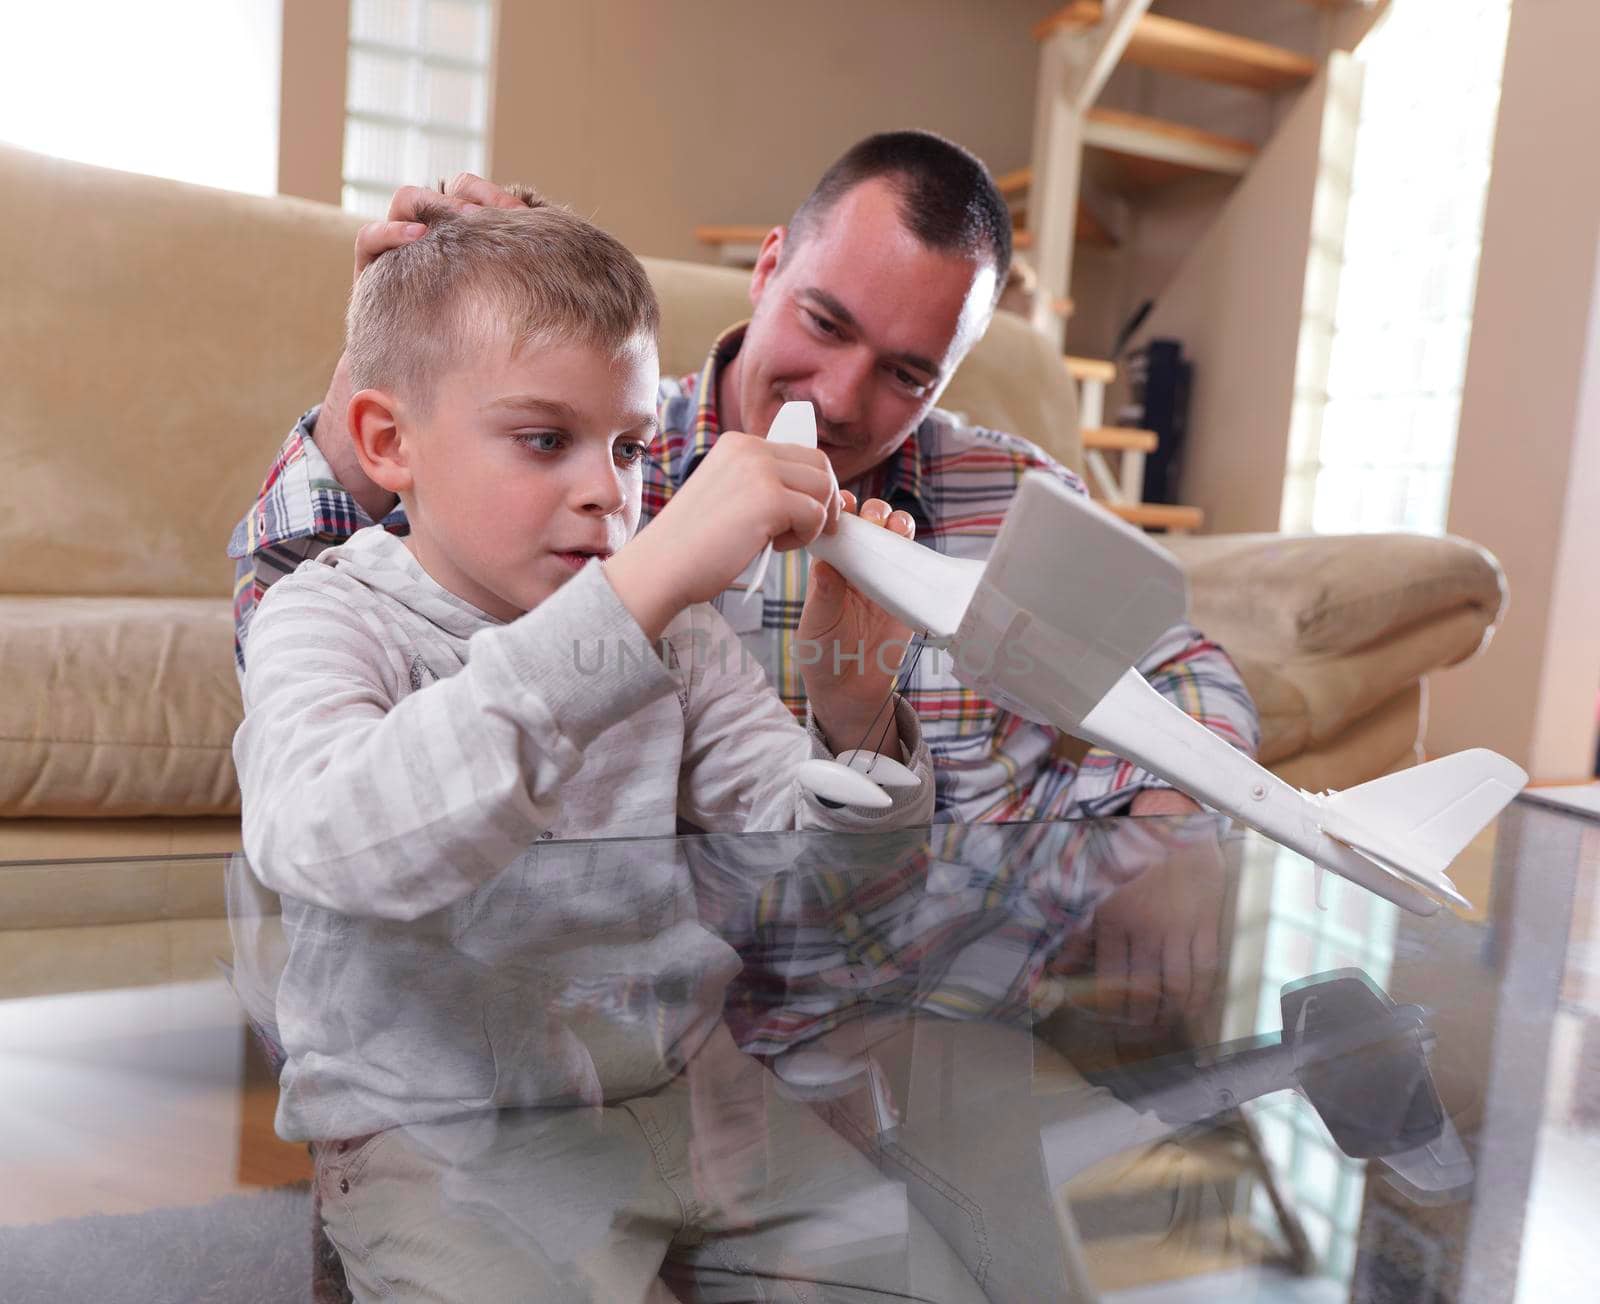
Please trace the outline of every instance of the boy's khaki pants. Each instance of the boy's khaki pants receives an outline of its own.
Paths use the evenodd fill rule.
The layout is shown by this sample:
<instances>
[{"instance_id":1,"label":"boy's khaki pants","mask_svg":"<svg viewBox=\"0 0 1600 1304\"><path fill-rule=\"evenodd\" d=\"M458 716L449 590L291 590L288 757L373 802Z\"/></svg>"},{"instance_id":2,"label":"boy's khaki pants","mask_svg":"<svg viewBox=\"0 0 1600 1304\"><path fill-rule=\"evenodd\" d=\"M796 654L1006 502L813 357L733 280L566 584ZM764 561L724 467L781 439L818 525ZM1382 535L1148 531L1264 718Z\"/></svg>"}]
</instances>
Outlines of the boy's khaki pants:
<instances>
[{"instance_id":1,"label":"boy's khaki pants","mask_svg":"<svg viewBox=\"0 0 1600 1304\"><path fill-rule=\"evenodd\" d=\"M908 1201L905 1192L805 1106L780 1095L774 1075L737 1049L721 1026L678 1078L643 1096L601 1107L504 1110L381 1131L358 1145L318 1145L317 1173L324 1219L357 1300L550 1301L907 1301L965 1304L986 1299L955 1253Z\"/></svg>"}]
</instances>

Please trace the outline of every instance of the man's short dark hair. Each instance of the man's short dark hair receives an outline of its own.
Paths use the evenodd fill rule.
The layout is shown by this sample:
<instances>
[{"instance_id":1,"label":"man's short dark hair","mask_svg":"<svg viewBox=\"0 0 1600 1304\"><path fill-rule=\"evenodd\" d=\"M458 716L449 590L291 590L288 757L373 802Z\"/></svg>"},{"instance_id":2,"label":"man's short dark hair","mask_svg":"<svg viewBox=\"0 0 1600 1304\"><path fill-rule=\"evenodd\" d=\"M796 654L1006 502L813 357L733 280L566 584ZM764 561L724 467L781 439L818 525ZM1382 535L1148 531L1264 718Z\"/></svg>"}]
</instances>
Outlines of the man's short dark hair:
<instances>
[{"instance_id":1,"label":"man's short dark hair","mask_svg":"<svg viewBox=\"0 0 1600 1304\"><path fill-rule=\"evenodd\" d=\"M883 179L897 190L906 228L930 249L993 261L996 272L997 295L1005 283L1012 257L1011 214L983 163L966 149L928 131L909 130L875 134L857 143L829 167L790 220L785 252L805 239L843 196L865 181Z\"/></svg>"}]
</instances>

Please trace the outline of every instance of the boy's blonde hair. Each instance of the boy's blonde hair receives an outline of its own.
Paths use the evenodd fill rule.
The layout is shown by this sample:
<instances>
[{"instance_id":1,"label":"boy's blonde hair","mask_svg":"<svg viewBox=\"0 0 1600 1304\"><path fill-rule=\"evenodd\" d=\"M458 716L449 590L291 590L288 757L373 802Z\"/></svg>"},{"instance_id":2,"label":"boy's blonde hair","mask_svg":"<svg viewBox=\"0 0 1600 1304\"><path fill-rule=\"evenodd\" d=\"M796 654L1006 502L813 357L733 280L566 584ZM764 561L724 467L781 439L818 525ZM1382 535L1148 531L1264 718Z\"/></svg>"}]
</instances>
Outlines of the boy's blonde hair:
<instances>
[{"instance_id":1,"label":"boy's blonde hair","mask_svg":"<svg viewBox=\"0 0 1600 1304\"><path fill-rule=\"evenodd\" d=\"M642 334L654 343L659 331L659 307L651 285L637 258L613 237L563 207L550 205L526 187L511 187L526 208L486 208L464 213L442 204L420 206L417 217L429 230L415 241L383 254L362 273L354 288L347 313L347 349L352 387L394 390L427 408L437 378L469 351L505 342L514 348L537 342L575 342L614 353Z\"/></svg>"}]
</instances>

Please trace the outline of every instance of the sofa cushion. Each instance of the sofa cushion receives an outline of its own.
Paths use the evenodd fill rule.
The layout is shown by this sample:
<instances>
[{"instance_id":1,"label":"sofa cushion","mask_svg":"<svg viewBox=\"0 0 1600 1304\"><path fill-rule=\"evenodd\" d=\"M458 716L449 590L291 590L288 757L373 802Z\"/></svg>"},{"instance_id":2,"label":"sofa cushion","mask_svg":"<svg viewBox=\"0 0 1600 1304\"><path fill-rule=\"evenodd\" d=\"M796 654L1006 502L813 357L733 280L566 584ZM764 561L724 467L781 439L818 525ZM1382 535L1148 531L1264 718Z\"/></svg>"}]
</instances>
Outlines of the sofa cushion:
<instances>
[{"instance_id":1,"label":"sofa cushion","mask_svg":"<svg viewBox=\"0 0 1600 1304\"><path fill-rule=\"evenodd\" d=\"M1393 771L1410 767L1420 761L1420 738L1424 721L1425 684L1414 682L1337 735L1274 766L1274 773L1290 785L1312 792L1346 789Z\"/></svg>"},{"instance_id":2,"label":"sofa cushion","mask_svg":"<svg viewBox=\"0 0 1600 1304\"><path fill-rule=\"evenodd\" d=\"M8 689L0 698L0 816L72 816L225 815L238 811L238 791L231 758L231 741L242 711L233 671L231 610L227 600L164 598L0 597L0 679Z\"/></svg>"},{"instance_id":3,"label":"sofa cushion","mask_svg":"<svg viewBox=\"0 0 1600 1304\"><path fill-rule=\"evenodd\" d=\"M1263 659L1337 653L1363 648L1401 629L1463 608L1476 612L1480 629L1485 632L1498 618L1505 599L1504 576L1491 554L1461 539L1405 534L1330 536L1256 535L1170 537L1161 541L1182 562L1191 584L1191 615L1197 625L1233 651ZM1456 659L1471 653L1469 646Z\"/></svg>"},{"instance_id":4,"label":"sofa cushion","mask_svg":"<svg viewBox=\"0 0 1600 1304\"><path fill-rule=\"evenodd\" d=\"M227 597L233 571L222 551L232 526L257 493L269 459L301 411L321 397L340 352L354 233L362 219L323 205L214 190L0 148L0 193L29 196L30 235L0 250L0 373L7 401L0 408L0 593Z\"/></svg>"},{"instance_id":5,"label":"sofa cushion","mask_svg":"<svg viewBox=\"0 0 1600 1304\"><path fill-rule=\"evenodd\" d=\"M1354 652L1274 661L1229 648L1260 714L1262 726L1260 761L1269 767L1306 749L1325 744L1433 669L1451 664L1471 654L1484 640L1484 617L1480 609L1467 607L1412 625Z\"/></svg>"}]
</instances>

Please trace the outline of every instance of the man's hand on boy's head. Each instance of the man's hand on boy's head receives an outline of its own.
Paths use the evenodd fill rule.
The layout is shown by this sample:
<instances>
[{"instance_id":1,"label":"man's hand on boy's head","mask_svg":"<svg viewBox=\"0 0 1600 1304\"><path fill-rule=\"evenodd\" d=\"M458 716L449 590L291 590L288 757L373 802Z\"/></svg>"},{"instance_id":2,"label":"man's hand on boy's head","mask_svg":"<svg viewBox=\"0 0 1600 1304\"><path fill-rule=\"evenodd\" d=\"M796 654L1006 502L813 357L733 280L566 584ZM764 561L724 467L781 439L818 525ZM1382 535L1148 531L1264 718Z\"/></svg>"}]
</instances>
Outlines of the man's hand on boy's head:
<instances>
[{"instance_id":1,"label":"man's hand on boy's head","mask_svg":"<svg viewBox=\"0 0 1600 1304\"><path fill-rule=\"evenodd\" d=\"M427 227L416 219L420 206L443 204L460 209L483 207L515 208L525 206L523 201L494 183L474 174L461 171L437 188L404 186L395 191L385 220L372 222L360 228L356 237L354 275L358 280L365 268L384 253L413 241L425 233Z\"/></svg>"},{"instance_id":2,"label":"man's hand on boy's head","mask_svg":"<svg viewBox=\"0 0 1600 1304\"><path fill-rule=\"evenodd\" d=\"M901 661L909 646L912 630L855 589L829 564L815 560L811 565L805 602L796 632L797 655L814 718L836 752L864 746L898 759L900 739L892 716L884 720L884 704L894 686ZM859 516L909 540L914 537L915 521L904 511L893 511L885 501L871 498L861 505ZM844 491L844 511L856 512L854 495ZM880 732L886 726L882 744L878 745Z\"/></svg>"}]
</instances>

